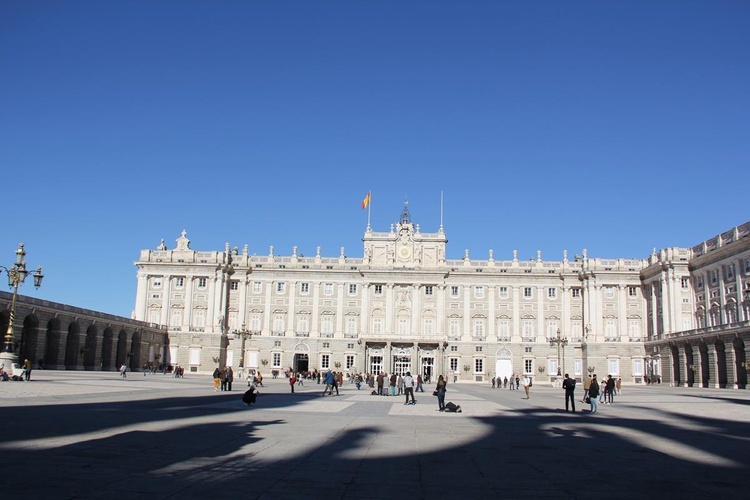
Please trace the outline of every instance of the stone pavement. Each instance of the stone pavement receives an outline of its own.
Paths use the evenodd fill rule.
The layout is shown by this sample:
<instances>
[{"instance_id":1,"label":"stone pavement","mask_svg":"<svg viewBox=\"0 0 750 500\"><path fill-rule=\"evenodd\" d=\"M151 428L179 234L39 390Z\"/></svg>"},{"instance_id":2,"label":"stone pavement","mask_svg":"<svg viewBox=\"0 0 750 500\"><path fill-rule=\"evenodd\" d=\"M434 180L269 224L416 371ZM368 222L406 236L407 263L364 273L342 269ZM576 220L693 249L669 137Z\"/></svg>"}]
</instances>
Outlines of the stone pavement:
<instances>
[{"instance_id":1,"label":"stone pavement","mask_svg":"<svg viewBox=\"0 0 750 500\"><path fill-rule=\"evenodd\" d=\"M185 379L135 373L121 380L117 373L45 371L35 370L31 382L0 382L0 411L5 427L0 443L3 467L1 498L249 498L257 499L344 498L539 498L620 498L689 497L741 498L748 472L750 391L665 387L625 387L613 405L601 406L595 416L587 412L565 413L562 389L534 386L530 400L522 399L523 392L465 384L448 385L447 399L463 406L461 414L439 413L430 387L418 394L416 406L404 406L402 397L377 397L346 383L338 397L321 396L323 386L308 382L290 395L287 380L267 380L256 405L247 408L240 400L245 381L235 382L234 392L214 392L210 376L187 374Z\"/></svg>"}]
</instances>

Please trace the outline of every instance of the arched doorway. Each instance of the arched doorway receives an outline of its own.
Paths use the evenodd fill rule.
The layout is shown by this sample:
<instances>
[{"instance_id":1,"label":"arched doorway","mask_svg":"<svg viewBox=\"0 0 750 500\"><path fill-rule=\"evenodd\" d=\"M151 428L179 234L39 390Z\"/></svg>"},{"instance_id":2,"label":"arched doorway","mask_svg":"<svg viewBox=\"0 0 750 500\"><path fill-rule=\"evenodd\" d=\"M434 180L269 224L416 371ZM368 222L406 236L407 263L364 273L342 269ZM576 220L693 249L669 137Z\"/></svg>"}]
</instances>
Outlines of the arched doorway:
<instances>
[{"instance_id":1,"label":"arched doorway","mask_svg":"<svg viewBox=\"0 0 750 500\"><path fill-rule=\"evenodd\" d=\"M127 341L127 334L125 330L121 330L118 335L117 351L116 358L116 369L120 367L128 362Z\"/></svg>"},{"instance_id":2,"label":"arched doorway","mask_svg":"<svg viewBox=\"0 0 750 500\"><path fill-rule=\"evenodd\" d=\"M700 382L702 387L709 387L710 375L709 363L708 354L708 348L705 342L701 341L698 348L700 355L700 370L701 378Z\"/></svg>"},{"instance_id":3,"label":"arched doorway","mask_svg":"<svg viewBox=\"0 0 750 500\"><path fill-rule=\"evenodd\" d=\"M669 347L672 360L672 386L677 387L681 386L682 382L680 369L680 365L679 348L675 345L670 345Z\"/></svg>"},{"instance_id":4,"label":"arched doorway","mask_svg":"<svg viewBox=\"0 0 750 500\"><path fill-rule=\"evenodd\" d=\"M83 347L82 346L83 358L83 365L85 370L94 370L97 356L97 329L94 325L90 325L87 329Z\"/></svg>"},{"instance_id":5,"label":"arched doorway","mask_svg":"<svg viewBox=\"0 0 750 500\"><path fill-rule=\"evenodd\" d=\"M59 319L53 317L47 324L46 342L42 364L44 366L51 368L57 368L60 362L61 332L61 325Z\"/></svg>"},{"instance_id":6,"label":"arched doorway","mask_svg":"<svg viewBox=\"0 0 750 500\"><path fill-rule=\"evenodd\" d=\"M745 367L746 358L745 353L745 346L743 340L739 338L734 338L733 345L735 353L735 372L737 375L737 385L739 389L745 389L747 385L747 370Z\"/></svg>"},{"instance_id":7,"label":"arched doorway","mask_svg":"<svg viewBox=\"0 0 750 500\"><path fill-rule=\"evenodd\" d=\"M309 362L309 347L305 344L298 344L294 346L293 370L296 372L306 373L310 369Z\"/></svg>"},{"instance_id":8,"label":"arched doorway","mask_svg":"<svg viewBox=\"0 0 750 500\"><path fill-rule=\"evenodd\" d=\"M74 322L69 325L66 341L66 346L64 364L66 369L73 370L77 368L80 343L79 334L79 326L77 322Z\"/></svg>"},{"instance_id":9,"label":"arched doorway","mask_svg":"<svg viewBox=\"0 0 750 500\"><path fill-rule=\"evenodd\" d=\"M717 340L714 345L714 347L716 354L716 365L718 384L720 388L727 388L727 371L725 345L721 340Z\"/></svg>"},{"instance_id":10,"label":"arched doorway","mask_svg":"<svg viewBox=\"0 0 750 500\"><path fill-rule=\"evenodd\" d=\"M685 343L683 347L685 352L686 365L687 387L695 387L695 377L698 367L695 362L695 358L692 346L688 343Z\"/></svg>"},{"instance_id":11,"label":"arched doorway","mask_svg":"<svg viewBox=\"0 0 750 500\"><path fill-rule=\"evenodd\" d=\"M496 377L504 378L506 377L510 378L513 374L512 353L509 349L505 348L500 348L496 353L496 364L495 371Z\"/></svg>"},{"instance_id":12,"label":"arched doorway","mask_svg":"<svg viewBox=\"0 0 750 500\"><path fill-rule=\"evenodd\" d=\"M33 315L29 315L24 318L20 339L19 360L22 364L28 358L33 364L37 359L38 335L38 319Z\"/></svg>"},{"instance_id":13,"label":"arched doorway","mask_svg":"<svg viewBox=\"0 0 750 500\"><path fill-rule=\"evenodd\" d=\"M103 333L102 346L101 360L101 364L102 370L109 370L113 368L113 349L114 345L113 330L110 328L106 328Z\"/></svg>"}]
</instances>

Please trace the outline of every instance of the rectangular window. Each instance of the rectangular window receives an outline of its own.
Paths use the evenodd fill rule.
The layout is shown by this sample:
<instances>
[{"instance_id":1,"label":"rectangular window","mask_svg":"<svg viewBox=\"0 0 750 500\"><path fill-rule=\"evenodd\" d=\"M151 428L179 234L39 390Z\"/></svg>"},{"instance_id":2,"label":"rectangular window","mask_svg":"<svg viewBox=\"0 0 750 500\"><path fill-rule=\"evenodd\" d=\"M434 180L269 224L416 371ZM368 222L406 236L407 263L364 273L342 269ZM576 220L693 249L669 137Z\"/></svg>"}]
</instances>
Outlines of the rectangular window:
<instances>
[{"instance_id":1,"label":"rectangular window","mask_svg":"<svg viewBox=\"0 0 750 500\"><path fill-rule=\"evenodd\" d=\"M274 347L281 347L281 341L276 340L275 342L274 340Z\"/></svg>"},{"instance_id":2,"label":"rectangular window","mask_svg":"<svg viewBox=\"0 0 750 500\"><path fill-rule=\"evenodd\" d=\"M636 339L641 338L640 320L636 319L630 319L628 322L628 327L629 337L632 339Z\"/></svg>"},{"instance_id":3,"label":"rectangular window","mask_svg":"<svg viewBox=\"0 0 750 500\"><path fill-rule=\"evenodd\" d=\"M453 352L458 352L458 346L452 345L454 346L450 346L450 351Z\"/></svg>"},{"instance_id":4,"label":"rectangular window","mask_svg":"<svg viewBox=\"0 0 750 500\"><path fill-rule=\"evenodd\" d=\"M325 349L330 349L330 342L323 342L322 344L322 348Z\"/></svg>"},{"instance_id":5,"label":"rectangular window","mask_svg":"<svg viewBox=\"0 0 750 500\"><path fill-rule=\"evenodd\" d=\"M547 337L548 339L555 338L557 337L559 328L557 321L548 321L547 324Z\"/></svg>"},{"instance_id":6,"label":"rectangular window","mask_svg":"<svg viewBox=\"0 0 750 500\"><path fill-rule=\"evenodd\" d=\"M261 331L262 317L261 313L251 313L250 318L250 327L251 331L257 332Z\"/></svg>"},{"instance_id":7,"label":"rectangular window","mask_svg":"<svg viewBox=\"0 0 750 500\"><path fill-rule=\"evenodd\" d=\"M433 319L429 318L425 318L427 319L424 319L423 328L423 335L427 336L431 336L433 333Z\"/></svg>"},{"instance_id":8,"label":"rectangular window","mask_svg":"<svg viewBox=\"0 0 750 500\"><path fill-rule=\"evenodd\" d=\"M732 280L734 277L734 266L730 264L726 268L726 272L727 278L728 280Z\"/></svg>"},{"instance_id":9,"label":"rectangular window","mask_svg":"<svg viewBox=\"0 0 750 500\"><path fill-rule=\"evenodd\" d=\"M331 336L333 332L333 319L329 316L324 316L321 321L321 334L325 336Z\"/></svg>"},{"instance_id":10,"label":"rectangular window","mask_svg":"<svg viewBox=\"0 0 750 500\"><path fill-rule=\"evenodd\" d=\"M643 360L639 359L635 359L634 361L633 359L633 375L636 376L642 376L643 374Z\"/></svg>"},{"instance_id":11,"label":"rectangular window","mask_svg":"<svg viewBox=\"0 0 750 500\"><path fill-rule=\"evenodd\" d=\"M524 374L529 374L533 375L533 359L525 359L524 362Z\"/></svg>"},{"instance_id":12,"label":"rectangular window","mask_svg":"<svg viewBox=\"0 0 750 500\"><path fill-rule=\"evenodd\" d=\"M207 284L207 279L205 278L198 278L198 288L205 288Z\"/></svg>"},{"instance_id":13,"label":"rectangular window","mask_svg":"<svg viewBox=\"0 0 750 500\"><path fill-rule=\"evenodd\" d=\"M283 293L285 292L286 284L285 282L277 282L276 287L277 294L278 293Z\"/></svg>"},{"instance_id":14,"label":"rectangular window","mask_svg":"<svg viewBox=\"0 0 750 500\"><path fill-rule=\"evenodd\" d=\"M612 375L614 377L618 375L619 375L619 359L612 359L608 360L608 375Z\"/></svg>"},{"instance_id":15,"label":"rectangular window","mask_svg":"<svg viewBox=\"0 0 750 500\"><path fill-rule=\"evenodd\" d=\"M155 288L160 288L162 284L162 277L154 277L152 282L152 286Z\"/></svg>"},{"instance_id":16,"label":"rectangular window","mask_svg":"<svg viewBox=\"0 0 750 500\"><path fill-rule=\"evenodd\" d=\"M383 291L383 289L382 285L375 285L374 287L374 291L375 295L382 295Z\"/></svg>"},{"instance_id":17,"label":"rectangular window","mask_svg":"<svg viewBox=\"0 0 750 500\"><path fill-rule=\"evenodd\" d=\"M476 299L480 299L484 298L484 287L482 286L475 286L474 289L474 298Z\"/></svg>"},{"instance_id":18,"label":"rectangular window","mask_svg":"<svg viewBox=\"0 0 750 500\"><path fill-rule=\"evenodd\" d=\"M353 335L357 333L357 322L356 317L347 317L346 328L346 334Z\"/></svg>"},{"instance_id":19,"label":"rectangular window","mask_svg":"<svg viewBox=\"0 0 750 500\"><path fill-rule=\"evenodd\" d=\"M449 327L450 335L452 338L456 338L460 336L460 320L457 318L451 318Z\"/></svg>"},{"instance_id":20,"label":"rectangular window","mask_svg":"<svg viewBox=\"0 0 750 500\"><path fill-rule=\"evenodd\" d=\"M354 349L354 343L347 343L347 349L352 350Z\"/></svg>"},{"instance_id":21,"label":"rectangular window","mask_svg":"<svg viewBox=\"0 0 750 500\"><path fill-rule=\"evenodd\" d=\"M308 294L309 292L309 283L301 283L300 288L301 295L302 294Z\"/></svg>"},{"instance_id":22,"label":"rectangular window","mask_svg":"<svg viewBox=\"0 0 750 500\"><path fill-rule=\"evenodd\" d=\"M329 283L325 283L327 284L324 284L324 294L327 295L332 295L333 293L333 284Z\"/></svg>"},{"instance_id":23,"label":"rectangular window","mask_svg":"<svg viewBox=\"0 0 750 500\"><path fill-rule=\"evenodd\" d=\"M574 362L574 375L577 376L581 376L582 374L582 360L580 359L575 359Z\"/></svg>"},{"instance_id":24,"label":"rectangular window","mask_svg":"<svg viewBox=\"0 0 750 500\"><path fill-rule=\"evenodd\" d=\"M459 295L459 287L457 286L451 286L450 291L452 297L458 297Z\"/></svg>"},{"instance_id":25,"label":"rectangular window","mask_svg":"<svg viewBox=\"0 0 750 500\"><path fill-rule=\"evenodd\" d=\"M524 291L523 294L524 298L528 298L526 299L532 298L532 288L530 287L524 287Z\"/></svg>"},{"instance_id":26,"label":"rectangular window","mask_svg":"<svg viewBox=\"0 0 750 500\"><path fill-rule=\"evenodd\" d=\"M571 291L571 296L574 298L580 298L581 294L581 289L579 288L572 288Z\"/></svg>"},{"instance_id":27,"label":"rectangular window","mask_svg":"<svg viewBox=\"0 0 750 500\"><path fill-rule=\"evenodd\" d=\"M321 357L321 369L326 370L330 368L330 355L328 354L322 354Z\"/></svg>"},{"instance_id":28,"label":"rectangular window","mask_svg":"<svg viewBox=\"0 0 750 500\"><path fill-rule=\"evenodd\" d=\"M484 338L484 321L481 319L475 319L474 322L474 334L475 340L483 340Z\"/></svg>"},{"instance_id":29,"label":"rectangular window","mask_svg":"<svg viewBox=\"0 0 750 500\"><path fill-rule=\"evenodd\" d=\"M403 336L404 335L408 335L409 331L409 320L406 318L399 318L398 323L398 334Z\"/></svg>"},{"instance_id":30,"label":"rectangular window","mask_svg":"<svg viewBox=\"0 0 750 500\"><path fill-rule=\"evenodd\" d=\"M281 353L273 353L273 367L277 368L281 367Z\"/></svg>"},{"instance_id":31,"label":"rectangular window","mask_svg":"<svg viewBox=\"0 0 750 500\"><path fill-rule=\"evenodd\" d=\"M550 376L556 376L558 373L558 360L556 359L548 359L548 364L547 371Z\"/></svg>"},{"instance_id":32,"label":"rectangular window","mask_svg":"<svg viewBox=\"0 0 750 500\"><path fill-rule=\"evenodd\" d=\"M252 287L253 294L254 293L261 293L262 291L262 284L259 282L253 282Z\"/></svg>"},{"instance_id":33,"label":"rectangular window","mask_svg":"<svg viewBox=\"0 0 750 500\"><path fill-rule=\"evenodd\" d=\"M434 295L433 294L433 286L429 285L425 286L425 295L430 296Z\"/></svg>"},{"instance_id":34,"label":"rectangular window","mask_svg":"<svg viewBox=\"0 0 750 500\"><path fill-rule=\"evenodd\" d=\"M450 370L455 373L456 372L458 371L458 365L459 359L457 358L450 358Z\"/></svg>"},{"instance_id":35,"label":"rectangular window","mask_svg":"<svg viewBox=\"0 0 750 500\"><path fill-rule=\"evenodd\" d=\"M606 299L613 299L615 294L614 291L615 291L614 287L605 287L604 291L604 295Z\"/></svg>"},{"instance_id":36,"label":"rectangular window","mask_svg":"<svg viewBox=\"0 0 750 500\"><path fill-rule=\"evenodd\" d=\"M237 291L239 288L239 282L237 281L231 281L230 284L230 290Z\"/></svg>"},{"instance_id":37,"label":"rectangular window","mask_svg":"<svg viewBox=\"0 0 750 500\"><path fill-rule=\"evenodd\" d=\"M750 273L750 257L749 259L745 259L744 263L745 273L746 274Z\"/></svg>"},{"instance_id":38,"label":"rectangular window","mask_svg":"<svg viewBox=\"0 0 750 500\"><path fill-rule=\"evenodd\" d=\"M373 334L377 335L381 335L383 332L383 319L381 318L373 318L372 324L372 328Z\"/></svg>"},{"instance_id":39,"label":"rectangular window","mask_svg":"<svg viewBox=\"0 0 750 500\"><path fill-rule=\"evenodd\" d=\"M175 284L176 288L182 288L184 285L184 278L182 277L177 277L175 280Z\"/></svg>"},{"instance_id":40,"label":"rectangular window","mask_svg":"<svg viewBox=\"0 0 750 500\"><path fill-rule=\"evenodd\" d=\"M508 287L502 286L498 288L498 295L500 299L507 299L509 296Z\"/></svg>"},{"instance_id":41,"label":"rectangular window","mask_svg":"<svg viewBox=\"0 0 750 500\"><path fill-rule=\"evenodd\" d=\"M681 279L681 288L685 290L689 289L689 279L684 277L682 278Z\"/></svg>"},{"instance_id":42,"label":"rectangular window","mask_svg":"<svg viewBox=\"0 0 750 500\"><path fill-rule=\"evenodd\" d=\"M475 348L475 352L481 352L483 351L483 347L481 346L476 346Z\"/></svg>"},{"instance_id":43,"label":"rectangular window","mask_svg":"<svg viewBox=\"0 0 750 500\"><path fill-rule=\"evenodd\" d=\"M484 359L482 358L476 358L475 361L475 373L483 373L484 371Z\"/></svg>"},{"instance_id":44,"label":"rectangular window","mask_svg":"<svg viewBox=\"0 0 750 500\"><path fill-rule=\"evenodd\" d=\"M718 280L718 271L716 270L714 270L710 272L711 285L712 284L716 284Z\"/></svg>"},{"instance_id":45,"label":"rectangular window","mask_svg":"<svg viewBox=\"0 0 750 500\"><path fill-rule=\"evenodd\" d=\"M522 326L523 330L522 331L523 339L526 341L534 341L534 320L524 320Z\"/></svg>"},{"instance_id":46,"label":"rectangular window","mask_svg":"<svg viewBox=\"0 0 750 500\"><path fill-rule=\"evenodd\" d=\"M275 314L273 322L273 332L279 334L283 333L285 329L285 314Z\"/></svg>"},{"instance_id":47,"label":"rectangular window","mask_svg":"<svg viewBox=\"0 0 750 500\"><path fill-rule=\"evenodd\" d=\"M355 284L349 284L349 295L356 295L357 291L357 285Z\"/></svg>"},{"instance_id":48,"label":"rectangular window","mask_svg":"<svg viewBox=\"0 0 750 500\"><path fill-rule=\"evenodd\" d=\"M354 365L355 360L355 356L353 355L346 355L345 362L345 367L347 370L351 370Z\"/></svg>"},{"instance_id":49,"label":"rectangular window","mask_svg":"<svg viewBox=\"0 0 750 500\"><path fill-rule=\"evenodd\" d=\"M556 288L551 287L549 288L548 289L548 298L551 299L556 299L557 295L556 292Z\"/></svg>"},{"instance_id":50,"label":"rectangular window","mask_svg":"<svg viewBox=\"0 0 750 500\"><path fill-rule=\"evenodd\" d=\"M637 298L638 295L637 291L637 287L633 286L629 286L631 287L628 287L628 296L631 298Z\"/></svg>"},{"instance_id":51,"label":"rectangular window","mask_svg":"<svg viewBox=\"0 0 750 500\"><path fill-rule=\"evenodd\" d=\"M506 319L498 320L498 334L499 340L504 341L509 341L511 337L510 330L510 321Z\"/></svg>"},{"instance_id":52,"label":"rectangular window","mask_svg":"<svg viewBox=\"0 0 750 500\"><path fill-rule=\"evenodd\" d=\"M615 319L607 319L605 323L605 340L615 340L617 337L617 325Z\"/></svg>"}]
</instances>

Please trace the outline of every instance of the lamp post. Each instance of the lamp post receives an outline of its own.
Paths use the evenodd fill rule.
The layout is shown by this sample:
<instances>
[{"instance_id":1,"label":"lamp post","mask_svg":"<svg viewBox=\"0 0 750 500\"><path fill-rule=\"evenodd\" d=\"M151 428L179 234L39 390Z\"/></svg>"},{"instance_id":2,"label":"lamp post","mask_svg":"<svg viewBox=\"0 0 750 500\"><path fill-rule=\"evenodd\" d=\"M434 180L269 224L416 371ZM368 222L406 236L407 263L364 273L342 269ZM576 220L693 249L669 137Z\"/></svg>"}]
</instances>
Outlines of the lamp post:
<instances>
[{"instance_id":1,"label":"lamp post","mask_svg":"<svg viewBox=\"0 0 750 500\"><path fill-rule=\"evenodd\" d=\"M568 339L564 337L561 338L561 331L558 327L557 332L557 338L550 340L550 347L554 347L555 343L557 346L557 352L558 360L560 360L560 353L562 347L562 368L558 363L557 372L557 376L560 377L564 371L565 367L564 354L564 348L568 343Z\"/></svg>"},{"instance_id":2,"label":"lamp post","mask_svg":"<svg viewBox=\"0 0 750 500\"><path fill-rule=\"evenodd\" d=\"M24 248L24 244L20 243L18 248L15 252L15 263L9 268L4 266L0 266L7 274L9 287L13 289L13 293L8 326L0 356L0 362L5 363L7 369L12 369L12 364L17 361L13 343L13 331L15 311L19 286L23 284L29 272L26 268L26 263L24 259L26 252ZM36 270L32 274L34 281L34 286L38 289L41 285L43 277L42 271L42 267L38 266Z\"/></svg>"},{"instance_id":3,"label":"lamp post","mask_svg":"<svg viewBox=\"0 0 750 500\"><path fill-rule=\"evenodd\" d=\"M246 329L246 324L243 322L241 330L234 330L233 333L235 339L242 339L239 367L240 369L244 368L244 360L246 340L251 339L253 332Z\"/></svg>"},{"instance_id":4,"label":"lamp post","mask_svg":"<svg viewBox=\"0 0 750 500\"><path fill-rule=\"evenodd\" d=\"M586 300L585 291L587 284L587 280L593 276L593 273L586 270L588 264L587 257L587 250L583 249L582 256L576 255L574 260L581 263L581 268L578 273L578 278L581 283L581 315L582 337L581 341L582 361L584 366L588 366L588 359L589 355L588 348L588 336L590 329L586 323L585 308Z\"/></svg>"}]
</instances>

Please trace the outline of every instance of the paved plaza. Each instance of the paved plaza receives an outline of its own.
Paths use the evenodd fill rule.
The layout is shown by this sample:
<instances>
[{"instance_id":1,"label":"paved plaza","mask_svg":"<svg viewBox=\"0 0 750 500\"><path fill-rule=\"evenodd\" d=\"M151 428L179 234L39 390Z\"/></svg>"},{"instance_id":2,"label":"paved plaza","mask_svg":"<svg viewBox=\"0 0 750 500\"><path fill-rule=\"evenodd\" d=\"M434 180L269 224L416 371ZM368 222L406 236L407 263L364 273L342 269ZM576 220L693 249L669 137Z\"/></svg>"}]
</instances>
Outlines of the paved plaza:
<instances>
[{"instance_id":1,"label":"paved plaza","mask_svg":"<svg viewBox=\"0 0 750 500\"><path fill-rule=\"evenodd\" d=\"M286 379L266 380L257 404L247 408L240 400L246 381L235 381L233 392L215 392L210 376L189 374L184 379L135 373L122 380L117 373L45 371L34 370L31 382L0 382L0 394L5 432L0 440L3 462L2 498L256 498L260 499L341 498L657 498L699 497L738 498L744 495L750 446L750 391L626 386L613 405L600 406L597 415L588 414L588 406L577 403L577 413L565 413L562 389L533 386L530 400L523 399L523 392L466 384L449 384L446 400L462 405L461 414L438 413L431 386L417 394L416 406L404 406L402 397L377 397L346 383L337 397L321 396L323 386L308 382L291 394Z\"/></svg>"}]
</instances>

